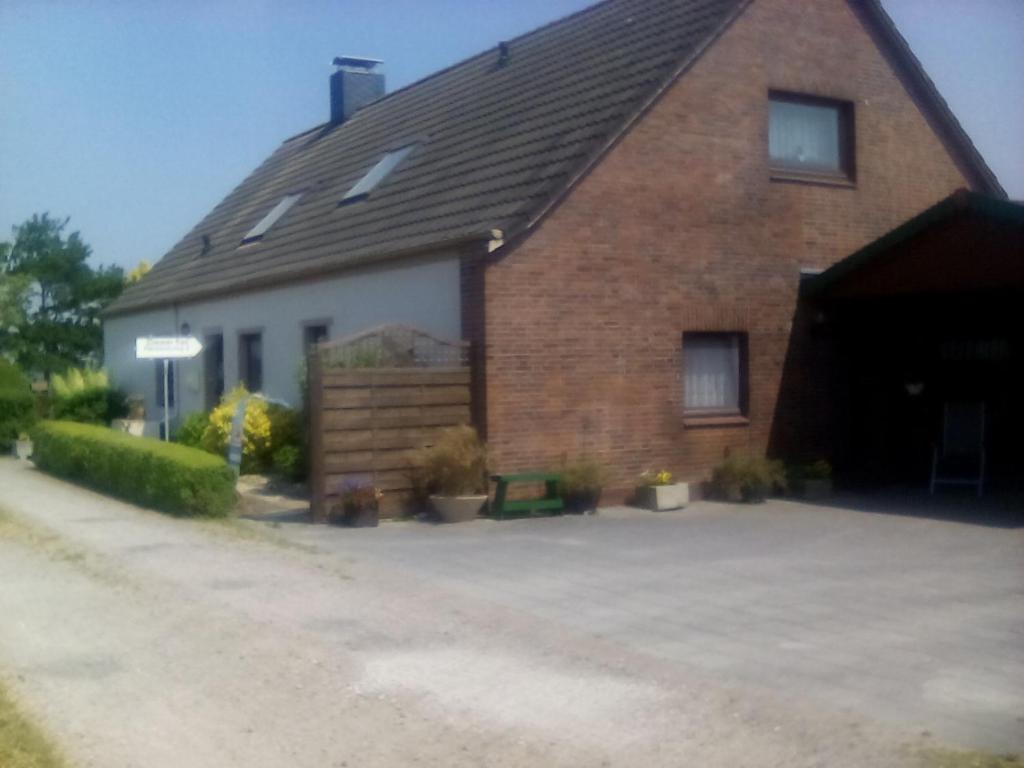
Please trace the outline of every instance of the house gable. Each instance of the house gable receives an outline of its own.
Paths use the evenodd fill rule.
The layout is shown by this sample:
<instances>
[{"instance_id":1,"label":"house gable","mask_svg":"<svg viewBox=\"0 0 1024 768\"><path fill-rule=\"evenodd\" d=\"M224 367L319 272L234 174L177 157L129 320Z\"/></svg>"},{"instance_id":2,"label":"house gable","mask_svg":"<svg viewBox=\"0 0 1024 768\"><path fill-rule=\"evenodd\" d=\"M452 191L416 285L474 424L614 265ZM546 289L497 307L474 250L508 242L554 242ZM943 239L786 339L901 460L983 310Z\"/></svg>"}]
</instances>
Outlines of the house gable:
<instances>
[{"instance_id":1,"label":"house gable","mask_svg":"<svg viewBox=\"0 0 1024 768\"><path fill-rule=\"evenodd\" d=\"M801 268L825 268L960 187L978 185L976 175L936 131L932 105L909 91L860 5L834 0L797 5L787 0L754 0L710 48L651 106L530 235L493 261L486 273L483 341L487 350L487 430L502 469L546 465L564 456L592 455L619 469L619 486L654 461L696 479L731 449L765 450L780 419L778 397L787 360ZM768 161L768 95L773 90L832 98L854 105L856 174L852 183L828 184L773 180ZM683 415L682 333L696 331L740 332L747 343L748 406L740 418L692 423Z\"/></svg>"}]
</instances>

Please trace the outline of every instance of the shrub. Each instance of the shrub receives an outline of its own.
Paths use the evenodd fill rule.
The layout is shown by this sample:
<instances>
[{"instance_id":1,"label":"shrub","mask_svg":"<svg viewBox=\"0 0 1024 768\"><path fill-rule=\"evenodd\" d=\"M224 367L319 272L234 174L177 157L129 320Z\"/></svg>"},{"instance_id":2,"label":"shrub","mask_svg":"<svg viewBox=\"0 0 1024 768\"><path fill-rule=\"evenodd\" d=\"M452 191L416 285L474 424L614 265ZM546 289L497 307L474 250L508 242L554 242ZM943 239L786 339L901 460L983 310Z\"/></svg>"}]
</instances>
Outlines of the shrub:
<instances>
[{"instance_id":1,"label":"shrub","mask_svg":"<svg viewBox=\"0 0 1024 768\"><path fill-rule=\"evenodd\" d=\"M248 403L243 424L243 451L241 471L245 473L260 473L272 469L274 452L287 444L301 448L302 439L299 413L291 409L270 403L260 398L251 398ZM240 400L249 394L244 387L240 386L223 396L221 403L209 414L209 423L203 433L201 444L204 449L219 456L225 456L230 435L232 422Z\"/></svg>"},{"instance_id":2,"label":"shrub","mask_svg":"<svg viewBox=\"0 0 1024 768\"><path fill-rule=\"evenodd\" d=\"M487 492L487 453L474 428L464 425L444 429L436 444L420 451L417 463L422 467L422 472L417 474L416 482L421 484L428 493L450 496L470 495Z\"/></svg>"},{"instance_id":3,"label":"shrub","mask_svg":"<svg viewBox=\"0 0 1024 768\"><path fill-rule=\"evenodd\" d=\"M128 407L126 397L119 389L91 387L62 397L56 397L52 402L52 415L54 419L107 426L115 419L125 418L128 414Z\"/></svg>"},{"instance_id":4,"label":"shrub","mask_svg":"<svg viewBox=\"0 0 1024 768\"><path fill-rule=\"evenodd\" d=\"M234 474L224 460L195 449L147 438L138 438L102 427L71 422L43 421L33 430L34 448L33 459L40 469L134 503L180 516L225 516L235 504Z\"/></svg>"},{"instance_id":5,"label":"shrub","mask_svg":"<svg viewBox=\"0 0 1024 768\"><path fill-rule=\"evenodd\" d=\"M561 470L560 495L568 496L591 493L599 491L603 488L606 477L606 473L603 467L595 461L584 459L566 464Z\"/></svg>"},{"instance_id":6,"label":"shrub","mask_svg":"<svg viewBox=\"0 0 1024 768\"><path fill-rule=\"evenodd\" d=\"M186 446L193 448L202 448L202 442L203 436L209 424L210 418L210 414L200 411L191 413L185 418L174 437L174 441Z\"/></svg>"},{"instance_id":7,"label":"shrub","mask_svg":"<svg viewBox=\"0 0 1024 768\"><path fill-rule=\"evenodd\" d=\"M0 451L8 451L21 432L28 430L35 421L35 402L27 379L17 366L4 359L0 359Z\"/></svg>"},{"instance_id":8,"label":"shrub","mask_svg":"<svg viewBox=\"0 0 1024 768\"><path fill-rule=\"evenodd\" d=\"M300 482L306 479L307 467L304 452L298 445L284 445L275 451L273 457L273 470L279 477L295 482Z\"/></svg>"},{"instance_id":9,"label":"shrub","mask_svg":"<svg viewBox=\"0 0 1024 768\"><path fill-rule=\"evenodd\" d=\"M785 470L782 462L755 455L742 453L732 453L713 470L711 483L713 491L719 496L728 500L740 500L748 502L762 502L770 492L786 490Z\"/></svg>"},{"instance_id":10,"label":"shrub","mask_svg":"<svg viewBox=\"0 0 1024 768\"><path fill-rule=\"evenodd\" d=\"M98 369L70 368L63 374L53 374L50 382L52 415L55 419L108 426L112 420L126 417L129 411L127 399L123 393L112 386L106 372Z\"/></svg>"}]
</instances>

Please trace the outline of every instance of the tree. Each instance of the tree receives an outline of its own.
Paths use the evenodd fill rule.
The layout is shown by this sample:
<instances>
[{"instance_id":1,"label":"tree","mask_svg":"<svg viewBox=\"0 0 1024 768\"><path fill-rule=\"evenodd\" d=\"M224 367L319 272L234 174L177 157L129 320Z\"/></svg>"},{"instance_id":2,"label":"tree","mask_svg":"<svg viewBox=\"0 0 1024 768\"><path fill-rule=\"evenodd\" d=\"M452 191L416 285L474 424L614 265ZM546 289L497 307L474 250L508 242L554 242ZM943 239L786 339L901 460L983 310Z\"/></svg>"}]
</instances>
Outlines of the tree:
<instances>
[{"instance_id":1,"label":"tree","mask_svg":"<svg viewBox=\"0 0 1024 768\"><path fill-rule=\"evenodd\" d=\"M126 277L126 285L132 285L136 283L152 270L152 264L146 260L142 260L134 269L130 270Z\"/></svg>"},{"instance_id":2,"label":"tree","mask_svg":"<svg viewBox=\"0 0 1024 768\"><path fill-rule=\"evenodd\" d=\"M24 318L16 325L17 339L0 336L0 351L14 356L24 370L49 377L50 373L73 366L94 363L99 360L102 346L102 332L99 313L106 305L120 294L124 286L124 274L120 267L93 267L87 262L91 251L77 232L63 235L70 219L56 220L45 214L35 216L13 228L13 242L0 244L0 274L27 285L27 301L24 305Z\"/></svg>"}]
</instances>

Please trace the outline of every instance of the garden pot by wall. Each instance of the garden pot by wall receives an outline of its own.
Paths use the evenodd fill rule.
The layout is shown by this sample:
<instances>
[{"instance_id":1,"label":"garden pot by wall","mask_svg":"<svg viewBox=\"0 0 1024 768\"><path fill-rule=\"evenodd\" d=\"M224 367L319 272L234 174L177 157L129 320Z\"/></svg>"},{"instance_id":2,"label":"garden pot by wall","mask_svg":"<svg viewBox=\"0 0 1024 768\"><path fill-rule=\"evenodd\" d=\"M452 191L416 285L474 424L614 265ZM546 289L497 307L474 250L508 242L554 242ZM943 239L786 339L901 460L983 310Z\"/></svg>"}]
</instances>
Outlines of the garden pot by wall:
<instances>
[{"instance_id":1,"label":"garden pot by wall","mask_svg":"<svg viewBox=\"0 0 1024 768\"><path fill-rule=\"evenodd\" d=\"M689 483L675 483L670 485L652 486L643 486L638 489L637 495L640 506L655 511L663 511L680 508L689 503Z\"/></svg>"},{"instance_id":2,"label":"garden pot by wall","mask_svg":"<svg viewBox=\"0 0 1024 768\"><path fill-rule=\"evenodd\" d=\"M435 495L430 495L430 502L442 521L448 523L462 522L475 519L487 500L487 495L459 496L454 497Z\"/></svg>"}]
</instances>

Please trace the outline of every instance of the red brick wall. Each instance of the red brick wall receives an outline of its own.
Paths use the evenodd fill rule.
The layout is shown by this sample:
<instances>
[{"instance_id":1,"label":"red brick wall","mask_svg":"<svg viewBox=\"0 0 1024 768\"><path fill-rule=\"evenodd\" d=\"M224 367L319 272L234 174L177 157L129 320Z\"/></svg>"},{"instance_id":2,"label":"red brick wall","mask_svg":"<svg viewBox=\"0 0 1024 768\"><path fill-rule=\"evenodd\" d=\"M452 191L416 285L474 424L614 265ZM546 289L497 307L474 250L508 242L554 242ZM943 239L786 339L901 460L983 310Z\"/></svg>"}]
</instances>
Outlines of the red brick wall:
<instances>
[{"instance_id":1,"label":"red brick wall","mask_svg":"<svg viewBox=\"0 0 1024 768\"><path fill-rule=\"evenodd\" d=\"M644 468L670 468L683 479L700 480L730 447L766 450L776 421L787 418L777 401L796 304L799 268L828 266L967 182L857 16L842 0L756 0L716 44L695 64L530 236L488 267L483 281L486 301L480 339L486 339L486 427L496 466L503 471L549 466L564 456L596 456L613 471L613 485L625 489ZM770 181L767 163L767 92L771 88L849 99L855 103L857 180L855 189ZM748 331L750 372L749 425L687 427L682 418L681 333L701 329Z\"/></svg>"}]
</instances>

